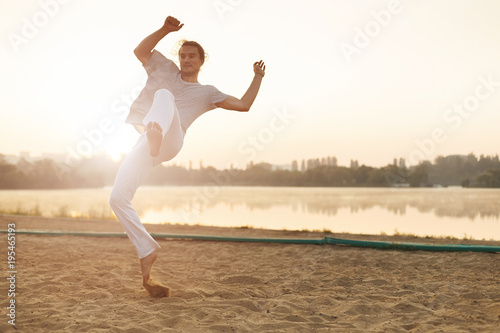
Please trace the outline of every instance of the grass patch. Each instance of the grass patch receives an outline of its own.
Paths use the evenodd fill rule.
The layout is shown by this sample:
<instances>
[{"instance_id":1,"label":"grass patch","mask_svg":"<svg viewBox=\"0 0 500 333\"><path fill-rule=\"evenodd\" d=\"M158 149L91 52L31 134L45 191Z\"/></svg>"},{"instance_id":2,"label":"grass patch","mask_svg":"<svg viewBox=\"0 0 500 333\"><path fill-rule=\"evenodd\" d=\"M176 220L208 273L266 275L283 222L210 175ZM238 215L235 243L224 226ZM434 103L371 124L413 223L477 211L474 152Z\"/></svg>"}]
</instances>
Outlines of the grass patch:
<instances>
[{"instance_id":1,"label":"grass patch","mask_svg":"<svg viewBox=\"0 0 500 333\"><path fill-rule=\"evenodd\" d=\"M87 213L75 212L71 211L69 207L66 205L60 207L52 212L46 217L63 218L79 218L86 219L109 220L117 220L114 214L111 209L103 206L99 209L93 208L88 209ZM15 209L0 209L0 214L12 215L25 216L36 216L40 217L44 216L41 211L40 207L38 203L31 208L27 208L18 202L18 203Z\"/></svg>"},{"instance_id":2,"label":"grass patch","mask_svg":"<svg viewBox=\"0 0 500 333\"><path fill-rule=\"evenodd\" d=\"M20 202L18 202L15 210L12 210L0 209L0 213L3 214L13 215L30 216L42 216L42 214L38 202L36 205L31 208L26 208L22 206Z\"/></svg>"}]
</instances>

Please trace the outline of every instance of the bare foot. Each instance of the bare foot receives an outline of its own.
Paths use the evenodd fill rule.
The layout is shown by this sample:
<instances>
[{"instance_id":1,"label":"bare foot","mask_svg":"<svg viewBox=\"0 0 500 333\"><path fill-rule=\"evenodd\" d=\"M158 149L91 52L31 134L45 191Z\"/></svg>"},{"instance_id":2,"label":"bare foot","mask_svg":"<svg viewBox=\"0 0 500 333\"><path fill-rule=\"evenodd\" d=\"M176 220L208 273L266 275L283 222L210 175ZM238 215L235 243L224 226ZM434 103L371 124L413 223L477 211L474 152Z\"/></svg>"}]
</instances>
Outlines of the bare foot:
<instances>
[{"instance_id":1,"label":"bare foot","mask_svg":"<svg viewBox=\"0 0 500 333\"><path fill-rule=\"evenodd\" d=\"M161 284L156 282L151 279L151 270L152 266L157 258L157 254L156 250L149 255L141 259L140 258L141 269L143 277L143 285L150 295L154 297L170 297L170 290L166 287Z\"/></svg>"},{"instance_id":2,"label":"bare foot","mask_svg":"<svg viewBox=\"0 0 500 333\"><path fill-rule=\"evenodd\" d=\"M162 138L163 138L161 126L156 122L149 122L147 126L147 133L148 143L150 150L150 155L154 157L158 156L160 150Z\"/></svg>"},{"instance_id":3,"label":"bare foot","mask_svg":"<svg viewBox=\"0 0 500 333\"><path fill-rule=\"evenodd\" d=\"M140 259L141 269L143 277L143 284L145 284L150 278L150 274L152 266L157 258L157 254L156 250L144 258Z\"/></svg>"}]
</instances>

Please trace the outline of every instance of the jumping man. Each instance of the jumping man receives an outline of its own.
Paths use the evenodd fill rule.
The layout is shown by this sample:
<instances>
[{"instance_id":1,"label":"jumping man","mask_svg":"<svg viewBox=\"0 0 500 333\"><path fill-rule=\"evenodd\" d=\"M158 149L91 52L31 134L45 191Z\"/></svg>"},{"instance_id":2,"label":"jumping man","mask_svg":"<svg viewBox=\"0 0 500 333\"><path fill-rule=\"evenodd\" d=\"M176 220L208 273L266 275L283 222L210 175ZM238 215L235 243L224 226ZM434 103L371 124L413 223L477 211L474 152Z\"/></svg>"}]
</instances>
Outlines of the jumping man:
<instances>
[{"instance_id":1,"label":"jumping man","mask_svg":"<svg viewBox=\"0 0 500 333\"><path fill-rule=\"evenodd\" d=\"M213 86L200 84L197 78L205 59L205 52L197 42L185 41L179 51L180 68L173 62L154 49L160 40L170 33L180 30L183 26L176 18L169 16L161 28L144 39L133 52L140 61L148 74L146 85L132 105L126 122L135 126L138 131L142 133L132 150L123 161L118 171L110 198L110 205L129 238L136 248L140 261L144 287L153 297L167 297L171 294L169 289L151 280L151 269L157 257L158 244L146 230L131 203L136 191L152 167L174 158L181 150L187 129L201 114L218 107L224 109L248 112L258 93L265 71L265 66L262 60L253 64L254 76L248 89L241 99L223 93Z\"/></svg>"}]
</instances>

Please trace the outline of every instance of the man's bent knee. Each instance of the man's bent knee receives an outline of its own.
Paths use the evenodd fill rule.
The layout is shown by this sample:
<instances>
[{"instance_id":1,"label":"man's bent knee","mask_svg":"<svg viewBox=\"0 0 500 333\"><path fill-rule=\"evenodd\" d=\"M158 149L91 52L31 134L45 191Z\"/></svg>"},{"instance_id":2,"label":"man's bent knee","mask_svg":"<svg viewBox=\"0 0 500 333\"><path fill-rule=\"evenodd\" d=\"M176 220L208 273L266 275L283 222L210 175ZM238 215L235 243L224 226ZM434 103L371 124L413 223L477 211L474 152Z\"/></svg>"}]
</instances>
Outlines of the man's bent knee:
<instances>
[{"instance_id":1,"label":"man's bent knee","mask_svg":"<svg viewBox=\"0 0 500 333\"><path fill-rule=\"evenodd\" d=\"M164 98L174 100L175 98L171 91L170 91L167 89L166 89L163 88L156 91L155 94L154 98Z\"/></svg>"},{"instance_id":2,"label":"man's bent knee","mask_svg":"<svg viewBox=\"0 0 500 333\"><path fill-rule=\"evenodd\" d=\"M114 190L113 190L110 195L109 199L109 203L112 208L113 209L117 208L124 204L128 201L126 197L118 192Z\"/></svg>"}]
</instances>

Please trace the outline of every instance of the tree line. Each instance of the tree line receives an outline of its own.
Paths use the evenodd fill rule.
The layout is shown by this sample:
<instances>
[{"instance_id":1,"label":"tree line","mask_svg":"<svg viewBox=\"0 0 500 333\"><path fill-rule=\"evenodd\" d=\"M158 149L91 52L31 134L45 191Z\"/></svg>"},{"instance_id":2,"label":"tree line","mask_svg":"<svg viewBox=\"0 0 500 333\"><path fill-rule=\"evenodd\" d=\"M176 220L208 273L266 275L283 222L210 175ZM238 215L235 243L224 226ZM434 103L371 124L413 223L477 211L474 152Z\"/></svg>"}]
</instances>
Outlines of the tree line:
<instances>
[{"instance_id":1,"label":"tree line","mask_svg":"<svg viewBox=\"0 0 500 333\"><path fill-rule=\"evenodd\" d=\"M404 163L395 163L378 168L351 162L350 167L338 166L332 163L318 164L304 170L274 170L269 163L251 164L245 169L231 169L219 170L211 166L193 169L175 165L161 165L152 169L143 185L187 185L250 186L303 186L326 187L379 187L402 186L414 187L431 186L452 186L500 188L500 163L498 155L476 157L473 153L466 155L439 156L433 162L423 161L419 165L407 168ZM91 188L111 186L120 164L103 155L81 160L79 164L70 167L47 159L29 162L22 158L15 164L8 163L4 157L0 154L0 189L44 189Z\"/></svg>"}]
</instances>

